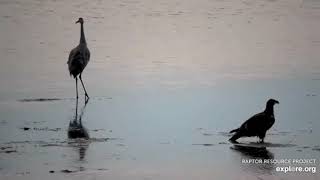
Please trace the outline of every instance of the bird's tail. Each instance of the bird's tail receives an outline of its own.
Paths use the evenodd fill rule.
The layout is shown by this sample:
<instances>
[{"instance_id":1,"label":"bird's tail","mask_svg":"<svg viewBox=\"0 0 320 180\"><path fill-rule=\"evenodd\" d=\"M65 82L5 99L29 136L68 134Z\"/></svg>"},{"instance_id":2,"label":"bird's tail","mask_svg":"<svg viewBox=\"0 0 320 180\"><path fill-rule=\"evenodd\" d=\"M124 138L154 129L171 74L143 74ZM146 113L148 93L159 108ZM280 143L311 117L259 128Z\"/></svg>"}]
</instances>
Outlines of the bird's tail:
<instances>
[{"instance_id":1,"label":"bird's tail","mask_svg":"<svg viewBox=\"0 0 320 180\"><path fill-rule=\"evenodd\" d=\"M238 132L239 130L239 128L235 129L234 129L229 132L230 133Z\"/></svg>"}]
</instances>

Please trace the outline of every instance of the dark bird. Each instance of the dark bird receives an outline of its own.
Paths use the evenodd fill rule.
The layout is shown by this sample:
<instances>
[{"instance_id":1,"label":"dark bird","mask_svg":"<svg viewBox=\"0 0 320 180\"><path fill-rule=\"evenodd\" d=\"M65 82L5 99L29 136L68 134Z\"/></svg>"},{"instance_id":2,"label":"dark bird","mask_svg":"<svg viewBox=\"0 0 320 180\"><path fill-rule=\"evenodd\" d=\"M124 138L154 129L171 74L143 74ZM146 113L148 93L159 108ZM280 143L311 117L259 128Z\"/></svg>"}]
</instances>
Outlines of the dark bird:
<instances>
[{"instance_id":1,"label":"dark bird","mask_svg":"<svg viewBox=\"0 0 320 180\"><path fill-rule=\"evenodd\" d=\"M236 139L243 137L250 137L255 136L259 137L261 143L263 143L267 131L271 128L275 121L274 114L274 105L279 103L278 101L273 99L269 99L266 104L266 107L264 111L253 116L246 121L238 128L231 131L229 132L231 133L235 133L229 140L234 143L237 143Z\"/></svg>"},{"instance_id":2,"label":"dark bird","mask_svg":"<svg viewBox=\"0 0 320 180\"><path fill-rule=\"evenodd\" d=\"M78 100L78 89L77 84L78 80L77 76L79 75L79 78L81 82L83 88L85 92L85 96L86 100L90 98L89 97L82 80L82 73L88 63L90 59L90 52L87 46L86 40L85 38L83 25L84 21L83 18L79 18L77 22L76 20L76 23L80 23L81 26L80 41L79 45L73 49L71 51L69 55L68 62L67 61L69 71L70 73L70 77L71 75L75 78L76 82L76 96Z\"/></svg>"}]
</instances>

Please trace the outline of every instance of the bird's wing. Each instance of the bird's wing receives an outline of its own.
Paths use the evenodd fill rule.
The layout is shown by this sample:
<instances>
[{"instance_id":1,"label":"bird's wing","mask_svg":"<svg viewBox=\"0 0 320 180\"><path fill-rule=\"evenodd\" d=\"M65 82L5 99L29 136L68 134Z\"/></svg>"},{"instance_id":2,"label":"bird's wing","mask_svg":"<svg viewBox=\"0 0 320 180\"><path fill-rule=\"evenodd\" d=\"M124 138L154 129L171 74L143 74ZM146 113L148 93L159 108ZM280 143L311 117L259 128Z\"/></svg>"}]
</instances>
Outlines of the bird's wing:
<instances>
[{"instance_id":1,"label":"bird's wing","mask_svg":"<svg viewBox=\"0 0 320 180\"><path fill-rule=\"evenodd\" d=\"M84 53L85 51L84 58L84 67L87 65L90 59L90 52L88 48L86 47L85 46L85 50Z\"/></svg>"},{"instance_id":2,"label":"bird's wing","mask_svg":"<svg viewBox=\"0 0 320 180\"><path fill-rule=\"evenodd\" d=\"M265 118L265 114L266 113L263 112L259 113L253 116L243 123L240 128L242 130L249 130L256 129L258 126L259 128L259 126L261 122L261 120Z\"/></svg>"},{"instance_id":3,"label":"bird's wing","mask_svg":"<svg viewBox=\"0 0 320 180\"><path fill-rule=\"evenodd\" d=\"M90 58L90 54L89 50L85 47L85 49L82 48L84 47L79 47L79 46L77 47L70 52L69 58L68 62L69 66L73 64L74 63L80 63L82 68L84 68L87 64Z\"/></svg>"},{"instance_id":4,"label":"bird's wing","mask_svg":"<svg viewBox=\"0 0 320 180\"><path fill-rule=\"evenodd\" d=\"M77 53L78 51L79 53L79 50L78 45L76 48L72 49L70 53L69 52L69 57L67 63L69 66L71 65L74 58Z\"/></svg>"},{"instance_id":5,"label":"bird's wing","mask_svg":"<svg viewBox=\"0 0 320 180\"><path fill-rule=\"evenodd\" d=\"M90 52L88 48L84 45L79 44L79 45L70 52L67 64L68 64L68 68L70 73L71 76L71 74L75 76L82 72L83 70L86 66L89 61L90 57Z\"/></svg>"},{"instance_id":6,"label":"bird's wing","mask_svg":"<svg viewBox=\"0 0 320 180\"><path fill-rule=\"evenodd\" d=\"M275 119L273 115L272 117L269 117L271 118L267 121L266 128L267 130L271 128L275 122Z\"/></svg>"},{"instance_id":7,"label":"bird's wing","mask_svg":"<svg viewBox=\"0 0 320 180\"><path fill-rule=\"evenodd\" d=\"M88 48L87 49L87 56L88 62L90 59L90 52Z\"/></svg>"}]
</instances>

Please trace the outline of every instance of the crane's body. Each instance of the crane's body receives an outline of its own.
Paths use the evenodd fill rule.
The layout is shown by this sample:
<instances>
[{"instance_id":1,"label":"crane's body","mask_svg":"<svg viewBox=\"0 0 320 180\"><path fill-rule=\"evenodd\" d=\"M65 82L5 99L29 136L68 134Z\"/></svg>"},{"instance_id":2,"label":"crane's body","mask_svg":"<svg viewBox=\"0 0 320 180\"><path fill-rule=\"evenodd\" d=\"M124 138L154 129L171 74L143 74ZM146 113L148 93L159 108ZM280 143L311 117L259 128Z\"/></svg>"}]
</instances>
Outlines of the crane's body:
<instances>
[{"instance_id":1,"label":"crane's body","mask_svg":"<svg viewBox=\"0 0 320 180\"><path fill-rule=\"evenodd\" d=\"M90 52L87 46L86 40L85 38L83 24L84 22L82 18L78 18L80 19L75 23L80 23L81 25L80 42L78 46L71 50L71 52L70 52L67 64L68 64L68 69L71 75L75 78L76 82L76 96L78 100L78 89L77 87L78 75L84 90L86 99L89 99L89 97L86 91L84 84L82 80L82 76L81 76L83 71L87 65L90 59Z\"/></svg>"},{"instance_id":2,"label":"crane's body","mask_svg":"<svg viewBox=\"0 0 320 180\"><path fill-rule=\"evenodd\" d=\"M80 74L81 74L84 69L88 63L90 59L90 52L86 45L87 44L80 44L70 52L68 63L68 67L70 74L71 75L75 78Z\"/></svg>"}]
</instances>

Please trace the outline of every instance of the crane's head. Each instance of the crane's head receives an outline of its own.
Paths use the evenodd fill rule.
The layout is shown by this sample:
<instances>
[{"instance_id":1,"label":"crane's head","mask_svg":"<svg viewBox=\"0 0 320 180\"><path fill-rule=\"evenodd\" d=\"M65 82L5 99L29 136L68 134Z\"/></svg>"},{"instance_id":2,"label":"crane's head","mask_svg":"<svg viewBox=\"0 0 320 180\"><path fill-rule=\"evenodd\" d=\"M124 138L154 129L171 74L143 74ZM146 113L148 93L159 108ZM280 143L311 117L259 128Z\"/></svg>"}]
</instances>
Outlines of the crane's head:
<instances>
[{"instance_id":1,"label":"crane's head","mask_svg":"<svg viewBox=\"0 0 320 180\"><path fill-rule=\"evenodd\" d=\"M84 21L82 17L81 16L78 20L78 21L75 22L77 23L81 23L82 25Z\"/></svg>"}]
</instances>

